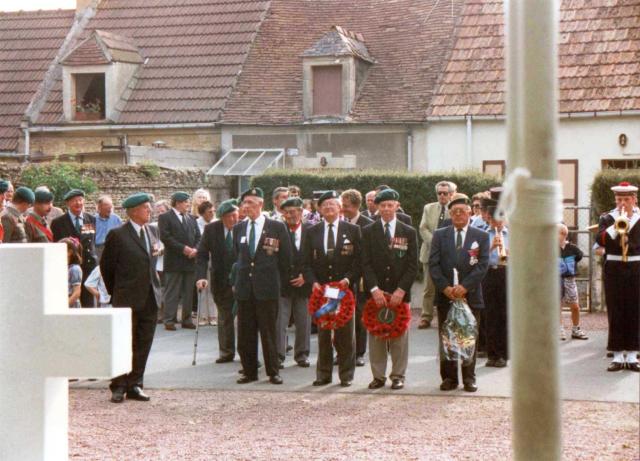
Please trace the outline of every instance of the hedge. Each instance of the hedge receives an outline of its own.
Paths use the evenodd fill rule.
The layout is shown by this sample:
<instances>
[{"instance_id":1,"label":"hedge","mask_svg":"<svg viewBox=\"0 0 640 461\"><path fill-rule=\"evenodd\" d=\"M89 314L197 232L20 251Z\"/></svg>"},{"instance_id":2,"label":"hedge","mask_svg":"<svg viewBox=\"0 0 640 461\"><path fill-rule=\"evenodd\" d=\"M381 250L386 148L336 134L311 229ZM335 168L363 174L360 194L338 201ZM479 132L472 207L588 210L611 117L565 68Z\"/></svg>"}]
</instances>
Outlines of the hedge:
<instances>
[{"instance_id":1,"label":"hedge","mask_svg":"<svg viewBox=\"0 0 640 461\"><path fill-rule=\"evenodd\" d=\"M432 174L406 173L402 172L361 171L351 172L335 170L270 170L262 175L253 177L251 181L252 187L262 187L267 197L266 206L271 207L270 193L277 187L282 186L296 185L301 188L302 196L306 198L311 197L314 190L329 190L334 189L340 191L352 188L360 191L363 195L380 184L385 184L397 190L400 194L400 202L405 212L411 215L416 226L420 223L424 204L436 201L435 185L442 180L452 181L458 185L458 191L465 193L470 197L474 194L500 184L500 180L495 177L483 174L477 171L440 172Z\"/></svg>"},{"instance_id":2,"label":"hedge","mask_svg":"<svg viewBox=\"0 0 640 461\"><path fill-rule=\"evenodd\" d=\"M70 163L53 162L46 164L30 165L23 170L20 180L21 183L33 189L41 185L47 185L54 196L54 203L61 206L63 202L63 197L70 189L82 189L89 195L97 190L97 185L93 179L83 174L79 167L75 164Z\"/></svg>"},{"instance_id":3,"label":"hedge","mask_svg":"<svg viewBox=\"0 0 640 461\"><path fill-rule=\"evenodd\" d=\"M602 171L596 175L591 186L591 200L592 206L598 215L613 208L615 203L614 195L611 187L623 181L627 181L636 186L640 186L640 169L608 169Z\"/></svg>"}]
</instances>

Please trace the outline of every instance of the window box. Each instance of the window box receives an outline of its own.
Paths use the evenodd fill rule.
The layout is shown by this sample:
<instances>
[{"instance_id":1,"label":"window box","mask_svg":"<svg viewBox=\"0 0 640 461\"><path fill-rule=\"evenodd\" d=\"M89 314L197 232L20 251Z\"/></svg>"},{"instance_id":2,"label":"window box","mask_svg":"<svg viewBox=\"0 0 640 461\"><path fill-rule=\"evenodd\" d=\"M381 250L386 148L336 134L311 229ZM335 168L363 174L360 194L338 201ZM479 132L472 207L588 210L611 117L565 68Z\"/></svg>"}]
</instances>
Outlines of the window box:
<instances>
[{"instance_id":1,"label":"window box","mask_svg":"<svg viewBox=\"0 0 640 461\"><path fill-rule=\"evenodd\" d=\"M76 112L75 115L74 120L79 121L95 121L104 119L104 116L99 112Z\"/></svg>"}]
</instances>

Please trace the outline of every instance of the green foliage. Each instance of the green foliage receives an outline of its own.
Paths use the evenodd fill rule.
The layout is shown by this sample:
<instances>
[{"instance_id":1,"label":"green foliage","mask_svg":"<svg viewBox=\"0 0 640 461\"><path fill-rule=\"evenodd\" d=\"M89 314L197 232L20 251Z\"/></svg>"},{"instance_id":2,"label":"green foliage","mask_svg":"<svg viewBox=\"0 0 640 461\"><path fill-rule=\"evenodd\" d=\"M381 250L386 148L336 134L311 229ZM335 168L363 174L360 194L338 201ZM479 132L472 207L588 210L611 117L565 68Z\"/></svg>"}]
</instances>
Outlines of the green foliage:
<instances>
[{"instance_id":1,"label":"green foliage","mask_svg":"<svg viewBox=\"0 0 640 461\"><path fill-rule=\"evenodd\" d=\"M145 161L140 162L139 167L140 171L147 177L152 179L157 178L160 174L160 167L152 161L148 160L143 160Z\"/></svg>"},{"instance_id":2,"label":"green foliage","mask_svg":"<svg viewBox=\"0 0 640 461\"><path fill-rule=\"evenodd\" d=\"M24 185L33 189L41 185L46 185L54 195L54 203L58 205L63 203L62 197L70 190L75 188L84 190L86 194L91 194L97 190L97 185L91 178L83 176L78 167L73 163L51 162L53 163L31 165L24 169L20 181Z\"/></svg>"},{"instance_id":3,"label":"green foliage","mask_svg":"<svg viewBox=\"0 0 640 461\"><path fill-rule=\"evenodd\" d=\"M425 204L436 201L435 185L442 180L452 181L458 185L458 191L466 194L470 197L474 194L500 184L500 179L474 171L452 172L441 172L430 174L409 173L393 171L386 172L365 170L353 172L349 171L321 170L268 170L265 174L253 177L250 184L254 187L260 187L265 191L266 206L271 207L270 195L273 189L279 186L296 185L300 187L304 198L310 198L313 191L334 189L340 191L352 188L360 191L363 195L364 202L364 194L379 185L385 184L397 190L400 194L400 201L405 212L411 215L415 225L419 224Z\"/></svg>"},{"instance_id":4,"label":"green foliage","mask_svg":"<svg viewBox=\"0 0 640 461\"><path fill-rule=\"evenodd\" d=\"M613 191L611 191L611 187L623 181L626 181L636 186L640 185L640 169L608 169L602 171L595 176L594 181L591 186L591 200L592 206L598 215L604 212L612 209L615 205L615 200Z\"/></svg>"}]
</instances>

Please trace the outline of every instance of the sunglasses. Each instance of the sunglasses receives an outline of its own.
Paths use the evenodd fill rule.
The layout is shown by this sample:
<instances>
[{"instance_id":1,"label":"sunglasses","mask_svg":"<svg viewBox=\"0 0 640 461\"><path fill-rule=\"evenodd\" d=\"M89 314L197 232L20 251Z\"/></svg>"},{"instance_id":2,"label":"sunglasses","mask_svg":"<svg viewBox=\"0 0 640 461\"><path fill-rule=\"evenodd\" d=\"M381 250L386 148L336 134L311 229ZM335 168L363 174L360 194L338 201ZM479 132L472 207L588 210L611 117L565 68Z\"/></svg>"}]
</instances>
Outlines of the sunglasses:
<instances>
[{"instance_id":1,"label":"sunglasses","mask_svg":"<svg viewBox=\"0 0 640 461\"><path fill-rule=\"evenodd\" d=\"M449 195L449 192L440 191L438 192L437 193L438 196L443 195Z\"/></svg>"},{"instance_id":2,"label":"sunglasses","mask_svg":"<svg viewBox=\"0 0 640 461\"><path fill-rule=\"evenodd\" d=\"M482 206L479 204L473 204L472 207L475 208L479 208Z\"/></svg>"}]
</instances>

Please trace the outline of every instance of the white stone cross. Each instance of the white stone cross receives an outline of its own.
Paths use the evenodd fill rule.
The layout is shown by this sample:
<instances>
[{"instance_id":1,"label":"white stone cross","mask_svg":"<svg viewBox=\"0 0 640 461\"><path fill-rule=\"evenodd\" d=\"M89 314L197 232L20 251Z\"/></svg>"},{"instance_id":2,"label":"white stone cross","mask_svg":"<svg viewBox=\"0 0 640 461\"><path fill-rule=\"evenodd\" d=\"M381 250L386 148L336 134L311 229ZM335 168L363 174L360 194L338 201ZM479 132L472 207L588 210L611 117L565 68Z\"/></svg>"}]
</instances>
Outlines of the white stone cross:
<instances>
[{"instance_id":1,"label":"white stone cross","mask_svg":"<svg viewBox=\"0 0 640 461\"><path fill-rule=\"evenodd\" d=\"M68 378L110 378L130 371L132 362L131 323L131 309L68 309L66 245L62 244L2 244L0 248L0 461L65 460L68 456Z\"/></svg>"}]
</instances>

